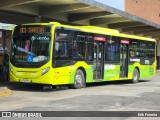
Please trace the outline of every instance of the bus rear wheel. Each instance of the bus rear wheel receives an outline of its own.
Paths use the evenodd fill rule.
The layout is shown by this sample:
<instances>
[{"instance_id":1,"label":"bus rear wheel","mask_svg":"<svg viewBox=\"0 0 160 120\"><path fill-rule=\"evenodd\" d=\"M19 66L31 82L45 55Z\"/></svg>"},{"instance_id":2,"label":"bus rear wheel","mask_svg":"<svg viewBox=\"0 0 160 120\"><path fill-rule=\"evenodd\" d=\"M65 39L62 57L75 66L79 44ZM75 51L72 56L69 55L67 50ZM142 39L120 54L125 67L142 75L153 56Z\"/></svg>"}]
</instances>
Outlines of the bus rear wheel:
<instances>
[{"instance_id":1,"label":"bus rear wheel","mask_svg":"<svg viewBox=\"0 0 160 120\"><path fill-rule=\"evenodd\" d=\"M140 76L139 72L137 68L135 68L133 72L132 83L136 83L139 82L139 78Z\"/></svg>"},{"instance_id":2,"label":"bus rear wheel","mask_svg":"<svg viewBox=\"0 0 160 120\"><path fill-rule=\"evenodd\" d=\"M80 69L78 69L75 74L74 79L74 83L71 87L75 89L77 89L85 87L85 79L84 72Z\"/></svg>"}]
</instances>

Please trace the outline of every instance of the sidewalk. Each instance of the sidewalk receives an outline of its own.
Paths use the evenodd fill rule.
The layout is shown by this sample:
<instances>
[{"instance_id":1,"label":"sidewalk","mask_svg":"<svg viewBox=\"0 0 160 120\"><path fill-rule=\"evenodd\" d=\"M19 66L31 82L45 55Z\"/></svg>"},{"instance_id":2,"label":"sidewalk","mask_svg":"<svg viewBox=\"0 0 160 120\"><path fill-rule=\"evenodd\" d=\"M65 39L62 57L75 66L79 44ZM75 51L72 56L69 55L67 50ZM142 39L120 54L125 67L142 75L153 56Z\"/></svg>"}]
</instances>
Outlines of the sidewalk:
<instances>
[{"instance_id":1,"label":"sidewalk","mask_svg":"<svg viewBox=\"0 0 160 120\"><path fill-rule=\"evenodd\" d=\"M160 74L160 70L156 70L156 74Z\"/></svg>"},{"instance_id":2,"label":"sidewalk","mask_svg":"<svg viewBox=\"0 0 160 120\"><path fill-rule=\"evenodd\" d=\"M3 96L8 96L12 95L12 91L10 90L0 82L0 97Z\"/></svg>"}]
</instances>

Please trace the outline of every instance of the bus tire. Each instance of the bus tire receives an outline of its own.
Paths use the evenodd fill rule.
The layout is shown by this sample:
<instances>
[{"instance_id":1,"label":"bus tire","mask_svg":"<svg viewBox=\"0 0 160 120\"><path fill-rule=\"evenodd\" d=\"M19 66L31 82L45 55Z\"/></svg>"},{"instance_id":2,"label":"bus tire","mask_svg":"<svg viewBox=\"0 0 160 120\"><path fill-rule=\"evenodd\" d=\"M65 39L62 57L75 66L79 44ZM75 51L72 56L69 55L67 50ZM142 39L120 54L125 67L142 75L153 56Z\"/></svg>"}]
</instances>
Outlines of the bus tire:
<instances>
[{"instance_id":1,"label":"bus tire","mask_svg":"<svg viewBox=\"0 0 160 120\"><path fill-rule=\"evenodd\" d=\"M75 89L77 89L85 87L85 79L84 72L80 69L78 69L75 74L74 79L74 83L71 87Z\"/></svg>"},{"instance_id":2,"label":"bus tire","mask_svg":"<svg viewBox=\"0 0 160 120\"><path fill-rule=\"evenodd\" d=\"M136 83L139 82L140 75L138 69L136 67L133 72L132 83Z\"/></svg>"}]
</instances>

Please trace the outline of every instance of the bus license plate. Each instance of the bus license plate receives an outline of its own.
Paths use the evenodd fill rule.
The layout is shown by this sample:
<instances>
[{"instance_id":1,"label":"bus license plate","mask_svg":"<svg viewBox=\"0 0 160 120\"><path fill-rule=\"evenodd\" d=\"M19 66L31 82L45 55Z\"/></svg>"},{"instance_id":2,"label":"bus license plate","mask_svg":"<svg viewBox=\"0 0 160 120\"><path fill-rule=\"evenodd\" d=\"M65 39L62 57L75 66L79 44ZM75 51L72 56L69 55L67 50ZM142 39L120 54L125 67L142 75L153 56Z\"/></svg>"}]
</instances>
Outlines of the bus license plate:
<instances>
[{"instance_id":1,"label":"bus license plate","mask_svg":"<svg viewBox=\"0 0 160 120\"><path fill-rule=\"evenodd\" d=\"M27 79L23 79L22 82L27 83L31 82Z\"/></svg>"}]
</instances>

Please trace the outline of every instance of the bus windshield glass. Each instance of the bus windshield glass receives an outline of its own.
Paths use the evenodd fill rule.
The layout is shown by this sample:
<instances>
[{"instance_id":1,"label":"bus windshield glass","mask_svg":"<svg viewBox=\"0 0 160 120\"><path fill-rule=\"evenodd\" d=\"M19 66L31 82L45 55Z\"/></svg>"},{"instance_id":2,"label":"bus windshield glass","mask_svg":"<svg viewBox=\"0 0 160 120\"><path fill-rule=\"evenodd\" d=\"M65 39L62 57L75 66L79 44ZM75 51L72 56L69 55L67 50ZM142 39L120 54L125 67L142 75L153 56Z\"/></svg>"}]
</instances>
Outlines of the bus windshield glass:
<instances>
[{"instance_id":1,"label":"bus windshield glass","mask_svg":"<svg viewBox=\"0 0 160 120\"><path fill-rule=\"evenodd\" d=\"M42 62L47 61L51 58L49 57L50 53L50 48L51 36L50 29L52 29L48 26L19 26L21 27L16 27L14 32L12 41L11 50L11 59L15 61L22 62Z\"/></svg>"}]
</instances>

